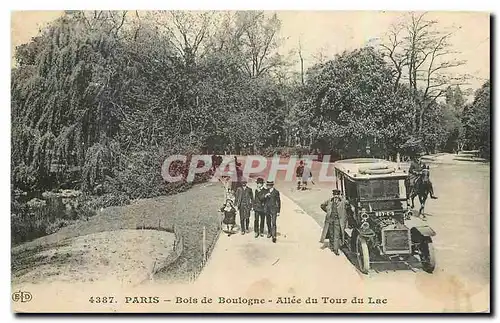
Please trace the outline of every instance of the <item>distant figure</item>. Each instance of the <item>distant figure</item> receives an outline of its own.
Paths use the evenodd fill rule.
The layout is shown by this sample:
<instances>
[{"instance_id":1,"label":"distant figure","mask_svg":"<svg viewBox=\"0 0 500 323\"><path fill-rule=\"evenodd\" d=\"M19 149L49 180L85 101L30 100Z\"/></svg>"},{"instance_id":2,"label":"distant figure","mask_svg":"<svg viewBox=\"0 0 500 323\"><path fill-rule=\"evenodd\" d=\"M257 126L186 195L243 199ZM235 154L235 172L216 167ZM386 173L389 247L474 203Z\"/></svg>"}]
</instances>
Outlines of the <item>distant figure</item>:
<instances>
[{"instance_id":1,"label":"distant figure","mask_svg":"<svg viewBox=\"0 0 500 323\"><path fill-rule=\"evenodd\" d=\"M235 181L233 178L232 188L235 193L240 186L241 188L241 186L243 179L243 171L241 163L237 162L235 164L236 177Z\"/></svg>"},{"instance_id":2,"label":"distant figure","mask_svg":"<svg viewBox=\"0 0 500 323\"><path fill-rule=\"evenodd\" d=\"M227 231L226 232L229 236L234 233L235 220L236 214L236 210L231 199L227 199L226 202L220 210L220 212L223 212L224 216L223 222L226 226Z\"/></svg>"},{"instance_id":3,"label":"distant figure","mask_svg":"<svg viewBox=\"0 0 500 323\"><path fill-rule=\"evenodd\" d=\"M215 152L214 152L211 157L211 163L212 163L211 167L212 171L214 171L215 172L217 160L217 156L216 156Z\"/></svg>"},{"instance_id":4,"label":"distant figure","mask_svg":"<svg viewBox=\"0 0 500 323\"><path fill-rule=\"evenodd\" d=\"M303 161L300 161L299 166L297 166L296 170L297 186L297 190L300 190L301 188L302 177L304 172L304 165Z\"/></svg>"},{"instance_id":5,"label":"distant figure","mask_svg":"<svg viewBox=\"0 0 500 323\"><path fill-rule=\"evenodd\" d=\"M256 184L257 182L257 187L255 191L254 206L253 205L254 213L254 226L255 238L263 237L264 233L264 223L266 216L265 207L265 203L266 199L265 196L268 192L266 188L263 187L264 182L262 178L258 178ZM268 222L268 233L271 232L270 222Z\"/></svg>"},{"instance_id":6,"label":"distant figure","mask_svg":"<svg viewBox=\"0 0 500 323\"><path fill-rule=\"evenodd\" d=\"M306 190L307 188L308 181L312 178L312 173L310 169L306 164L304 167L304 168L302 176L302 190Z\"/></svg>"},{"instance_id":7,"label":"distant figure","mask_svg":"<svg viewBox=\"0 0 500 323\"><path fill-rule=\"evenodd\" d=\"M246 181L241 181L241 187L238 188L236 192L236 202L235 204L239 212L240 217L241 229L241 234L249 233L249 225L250 213L253 207L254 201L253 193L252 189L248 187Z\"/></svg>"},{"instance_id":8,"label":"distant figure","mask_svg":"<svg viewBox=\"0 0 500 323\"><path fill-rule=\"evenodd\" d=\"M324 156L322 152L318 149L318 155L317 153L318 157L318 161L321 162L322 162L323 158L323 156Z\"/></svg>"},{"instance_id":9,"label":"distant figure","mask_svg":"<svg viewBox=\"0 0 500 323\"><path fill-rule=\"evenodd\" d=\"M238 181L241 182L243 177L243 171L242 164L238 162L237 164L236 162L236 172Z\"/></svg>"},{"instance_id":10,"label":"distant figure","mask_svg":"<svg viewBox=\"0 0 500 323\"><path fill-rule=\"evenodd\" d=\"M273 243L276 243L277 229L277 218L280 214L281 204L280 196L280 192L274 188L274 182L269 180L265 183L269 191L265 194L266 202L266 222L271 224L270 225L271 230L268 234L268 238L272 237Z\"/></svg>"}]
</instances>

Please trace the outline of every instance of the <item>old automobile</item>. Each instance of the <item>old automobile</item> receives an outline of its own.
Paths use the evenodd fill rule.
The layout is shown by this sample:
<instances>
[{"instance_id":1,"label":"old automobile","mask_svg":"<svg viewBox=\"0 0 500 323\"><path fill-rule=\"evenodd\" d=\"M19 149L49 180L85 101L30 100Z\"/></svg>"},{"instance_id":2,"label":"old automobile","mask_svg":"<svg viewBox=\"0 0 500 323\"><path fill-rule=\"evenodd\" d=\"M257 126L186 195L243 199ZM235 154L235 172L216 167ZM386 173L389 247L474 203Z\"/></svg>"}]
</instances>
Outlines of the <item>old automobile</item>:
<instances>
[{"instance_id":1,"label":"old automobile","mask_svg":"<svg viewBox=\"0 0 500 323\"><path fill-rule=\"evenodd\" d=\"M371 158L358 158L337 161L335 165L336 187L340 190L346 206L340 209L339 215L343 232L343 243L355 257L360 271L365 274L369 273L372 263L384 263L398 262L407 264L410 257L420 263L423 270L429 273L433 272L435 268L435 258L432 238L436 233L408 207L408 199L405 183L408 173L397 163Z\"/></svg>"}]
</instances>

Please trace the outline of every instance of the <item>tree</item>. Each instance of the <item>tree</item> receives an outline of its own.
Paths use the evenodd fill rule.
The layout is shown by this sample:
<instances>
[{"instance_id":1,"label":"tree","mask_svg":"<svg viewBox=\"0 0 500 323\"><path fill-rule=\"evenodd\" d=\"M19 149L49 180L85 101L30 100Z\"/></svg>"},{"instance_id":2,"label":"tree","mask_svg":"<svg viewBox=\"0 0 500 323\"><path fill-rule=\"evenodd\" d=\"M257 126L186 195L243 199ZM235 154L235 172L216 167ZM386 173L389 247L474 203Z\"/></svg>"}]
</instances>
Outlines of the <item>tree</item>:
<instances>
[{"instance_id":1,"label":"tree","mask_svg":"<svg viewBox=\"0 0 500 323\"><path fill-rule=\"evenodd\" d=\"M407 123L410 119L408 113L412 106L413 102L406 87L402 87L401 92L395 93L392 84L392 71L377 52L371 46L357 50L337 55L335 59L314 67L309 72L306 87L306 91L310 97L313 108L313 118L308 122L317 130L316 139L330 143L330 149L334 147L345 155L363 155L368 144L375 153L389 152L395 154L399 147L408 138Z\"/></svg>"},{"instance_id":2,"label":"tree","mask_svg":"<svg viewBox=\"0 0 500 323\"><path fill-rule=\"evenodd\" d=\"M300 71L301 83L303 87L304 85L304 62L302 52L302 46L300 41L299 39L298 48L298 53L300 60Z\"/></svg>"},{"instance_id":3,"label":"tree","mask_svg":"<svg viewBox=\"0 0 500 323\"><path fill-rule=\"evenodd\" d=\"M445 94L447 86L464 84L467 76L455 76L450 73L451 68L463 65L465 61L447 58L457 52L451 50L450 40L456 30L447 31L438 27L438 21L427 19L425 13L412 13L403 21L392 25L387 37L387 41L380 45L386 59L393 65L393 84L396 89L403 83L408 84L414 98L418 104L412 112L412 130L415 135L421 135L424 127L424 117L428 110L435 103L437 99Z\"/></svg>"},{"instance_id":4,"label":"tree","mask_svg":"<svg viewBox=\"0 0 500 323\"><path fill-rule=\"evenodd\" d=\"M490 82L489 80L484 83L482 87L476 91L472 104L465 109L464 114L465 137L468 142L469 148L475 149L479 149L482 157L490 159L491 153L491 109L490 86Z\"/></svg>"},{"instance_id":5,"label":"tree","mask_svg":"<svg viewBox=\"0 0 500 323\"><path fill-rule=\"evenodd\" d=\"M199 12L179 11L154 11L148 15L160 28L172 45L183 58L186 65L191 66L195 64L198 57L204 49L207 40L213 32L214 12L208 11Z\"/></svg>"},{"instance_id":6,"label":"tree","mask_svg":"<svg viewBox=\"0 0 500 323\"><path fill-rule=\"evenodd\" d=\"M74 12L63 16L47 28L30 43L19 47L16 53L17 66L13 72L12 90L13 158L13 182L18 182L17 174L26 174L26 170L37 179L36 186L43 188L52 187L54 180L51 175L53 166L64 169L76 166L83 170L84 185L93 183L103 178L106 172L113 166L118 145L114 138L118 132L121 115L116 103L119 80L116 54L121 48L119 38L122 30L124 14L104 12Z\"/></svg>"},{"instance_id":7,"label":"tree","mask_svg":"<svg viewBox=\"0 0 500 323\"><path fill-rule=\"evenodd\" d=\"M446 89L444 108L442 109L443 115L443 125L446 130L446 142L442 148L446 151L462 150L464 146L464 136L465 134L463 125L461 119L465 105L463 94L459 86L458 85L454 87L450 86Z\"/></svg>"},{"instance_id":8,"label":"tree","mask_svg":"<svg viewBox=\"0 0 500 323\"><path fill-rule=\"evenodd\" d=\"M269 17L262 11L239 11L235 13L234 22L230 33L232 38L230 49L239 57L242 70L250 77L257 77L268 73L284 64L284 61L278 51L281 41L279 33L282 24L275 13Z\"/></svg>"}]
</instances>

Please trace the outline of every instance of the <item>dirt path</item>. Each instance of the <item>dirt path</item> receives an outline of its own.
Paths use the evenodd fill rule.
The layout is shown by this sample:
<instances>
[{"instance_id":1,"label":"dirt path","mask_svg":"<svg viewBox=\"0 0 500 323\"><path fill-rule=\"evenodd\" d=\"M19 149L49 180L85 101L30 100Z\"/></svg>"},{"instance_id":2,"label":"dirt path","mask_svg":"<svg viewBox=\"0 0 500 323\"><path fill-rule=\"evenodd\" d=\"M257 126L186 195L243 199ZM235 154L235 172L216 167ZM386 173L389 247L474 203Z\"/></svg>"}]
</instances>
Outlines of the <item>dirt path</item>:
<instances>
[{"instance_id":1,"label":"dirt path","mask_svg":"<svg viewBox=\"0 0 500 323\"><path fill-rule=\"evenodd\" d=\"M204 270L194 284L170 284L154 281L132 288L123 288L115 284L72 284L69 288L56 285L49 286L53 292L57 291L66 302L53 305L47 300L44 310L49 311L54 308L65 311L182 312L362 312L372 311L389 312L454 312L487 310L489 295L488 286L474 278L472 282L465 270L481 277L489 278L482 268L487 250L483 246L483 240L487 239L488 220L489 210L478 208L490 197L478 192L487 189L479 175L453 168L443 168L433 172L433 177L441 195L440 199L429 203L429 223L438 231L439 237L436 242L438 266L433 275L418 271L402 270L373 273L361 275L344 255L336 256L318 242L321 229L322 215L318 208L319 202L329 195L329 184L317 184L312 191L292 193L291 188L278 183L277 187L282 191L282 211L278 221L278 240L275 245L267 238L254 238L254 234L226 236L221 235ZM462 186L474 188L478 193L468 197L473 199L476 216L469 216L470 202L445 193L451 189L463 190ZM95 295L100 292L120 298L120 303L98 306L85 302L89 295ZM159 304L124 304L124 296L158 296ZM263 300L264 304L249 305L248 298ZM473 262L465 261L472 254L480 254ZM450 174L470 174L451 180ZM476 230L469 239L462 227L466 230ZM202 303L203 296L212 299L212 303ZM308 296L318 300L317 304L307 302ZM362 304L353 302L354 297L365 300ZM280 296L284 302L296 302L293 304L282 304L278 303ZM478 239L479 232L483 232L485 239ZM461 268L462 263L476 266ZM62 291L72 297L64 298ZM227 299L237 303L228 305ZM456 213L458 203L461 211ZM475 251L484 250L483 255ZM32 302L25 306L36 306ZM254 228L251 218L250 229Z\"/></svg>"},{"instance_id":2,"label":"dirt path","mask_svg":"<svg viewBox=\"0 0 500 323\"><path fill-rule=\"evenodd\" d=\"M206 291L207 294L228 298L265 298L267 304L252 307L252 310L281 311L285 308L276 303L277 297L293 297L302 299L302 303L286 307L285 311L324 311L328 312L391 311L399 312L404 311L444 311L445 307L433 297L428 297L433 288L427 284L432 282L426 280L428 274L421 272L417 273L397 272L363 275L348 261L346 255L336 256L327 248L322 249L319 240L321 228L314 219L284 194L282 194L282 210L278 223L279 236L276 245L266 238L254 238L254 234L226 236L221 236L207 266L195 285L196 289ZM228 311L249 310L248 306L240 304L216 304L209 309L216 311ZM319 299L319 304L308 304L304 303L308 296ZM367 304L370 297L373 302L377 299L386 300L387 304ZM365 299L365 304L351 303L354 297ZM386 276L383 280L371 281L372 275ZM336 303L336 299L347 299L346 303ZM327 304L322 303L326 300L321 297L328 298Z\"/></svg>"}]
</instances>

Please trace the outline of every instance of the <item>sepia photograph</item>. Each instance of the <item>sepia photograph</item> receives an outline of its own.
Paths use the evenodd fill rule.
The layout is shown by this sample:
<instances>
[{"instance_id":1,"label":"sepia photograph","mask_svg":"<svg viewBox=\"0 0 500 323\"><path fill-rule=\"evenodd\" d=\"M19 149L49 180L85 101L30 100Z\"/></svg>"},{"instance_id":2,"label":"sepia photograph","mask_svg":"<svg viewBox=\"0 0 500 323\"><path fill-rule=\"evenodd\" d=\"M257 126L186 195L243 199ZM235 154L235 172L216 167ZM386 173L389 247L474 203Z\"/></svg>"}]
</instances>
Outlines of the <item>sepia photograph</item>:
<instances>
[{"instance_id":1,"label":"sepia photograph","mask_svg":"<svg viewBox=\"0 0 500 323\"><path fill-rule=\"evenodd\" d=\"M10 114L10 248L11 308L14 313L462 313L491 314L491 144L490 47L491 13L476 11L310 11L69 10L63 11L11 11Z\"/></svg>"}]
</instances>

